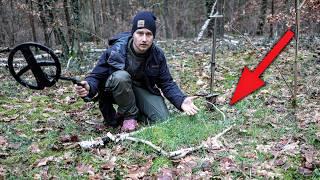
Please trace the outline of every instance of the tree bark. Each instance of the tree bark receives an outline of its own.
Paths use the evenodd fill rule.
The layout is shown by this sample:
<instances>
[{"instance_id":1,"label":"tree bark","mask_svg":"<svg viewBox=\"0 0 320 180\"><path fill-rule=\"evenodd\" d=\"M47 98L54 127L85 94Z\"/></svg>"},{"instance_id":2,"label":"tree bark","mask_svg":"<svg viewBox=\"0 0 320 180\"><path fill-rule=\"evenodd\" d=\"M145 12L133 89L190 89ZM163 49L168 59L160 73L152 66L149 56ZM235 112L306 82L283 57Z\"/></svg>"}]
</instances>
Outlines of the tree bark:
<instances>
[{"instance_id":1,"label":"tree bark","mask_svg":"<svg viewBox=\"0 0 320 180\"><path fill-rule=\"evenodd\" d=\"M79 26L78 30L87 32L85 33L81 33L81 42L82 40L87 41L92 41L92 33L94 30L93 18L92 13L92 7L91 9L92 4L90 3L93 1L83 0L79 0L80 2L80 9L79 16L80 14L79 22Z\"/></svg>"},{"instance_id":2,"label":"tree bark","mask_svg":"<svg viewBox=\"0 0 320 180\"><path fill-rule=\"evenodd\" d=\"M295 56L293 68L294 73L293 88L293 92L292 103L294 110L294 114L296 115L297 104L297 100L298 86L298 57L299 43L299 39L300 21L300 10L298 7L300 3L299 4L299 0L295 0L295 9L296 15L295 19L296 25L295 40L296 38L295 51ZM295 119L296 117L295 115Z\"/></svg>"},{"instance_id":3,"label":"tree bark","mask_svg":"<svg viewBox=\"0 0 320 180\"><path fill-rule=\"evenodd\" d=\"M33 2L30 0L26 0L26 4L29 5L29 11L31 11L27 14L29 14L28 16L31 29L32 33L32 38L34 42L37 42L37 38L35 24L33 13L34 9L33 8Z\"/></svg>"},{"instance_id":4,"label":"tree bark","mask_svg":"<svg viewBox=\"0 0 320 180\"><path fill-rule=\"evenodd\" d=\"M79 30L81 21L80 18L80 4L79 0L71 0L72 14L72 26L73 32L71 49L75 54L80 56L80 58L82 57L82 53L80 47L80 32Z\"/></svg>"},{"instance_id":5,"label":"tree bark","mask_svg":"<svg viewBox=\"0 0 320 180\"><path fill-rule=\"evenodd\" d=\"M274 36L274 29L272 21L270 24L270 33L269 37L271 40ZM274 0L271 0L271 14L273 18L274 15Z\"/></svg>"},{"instance_id":6,"label":"tree bark","mask_svg":"<svg viewBox=\"0 0 320 180\"><path fill-rule=\"evenodd\" d=\"M265 23L266 16L267 4L267 0L262 0L261 3L262 1L260 12L258 27L256 34L259 35L263 35L263 30Z\"/></svg>"},{"instance_id":7,"label":"tree bark","mask_svg":"<svg viewBox=\"0 0 320 180\"><path fill-rule=\"evenodd\" d=\"M165 33L166 38L172 38L172 36L170 32L168 21L167 16L168 18L169 11L168 4L168 0L164 0L163 5L163 11L162 16L164 21Z\"/></svg>"},{"instance_id":8,"label":"tree bark","mask_svg":"<svg viewBox=\"0 0 320 180\"><path fill-rule=\"evenodd\" d=\"M40 27L42 27L45 43L46 46L50 46L50 37L48 31L48 25L47 20L45 15L44 2L43 0L38 0L38 8L40 15L40 21L42 26Z\"/></svg>"},{"instance_id":9,"label":"tree bark","mask_svg":"<svg viewBox=\"0 0 320 180\"><path fill-rule=\"evenodd\" d=\"M60 24L56 22L55 17L53 11L53 4L55 0L53 1L48 1L48 3L47 5L51 8L47 8L47 11L51 27L55 36L56 44L61 44L63 48L63 54L66 60L68 58L69 48L69 47L66 40L65 36L62 31L59 25Z\"/></svg>"},{"instance_id":10,"label":"tree bark","mask_svg":"<svg viewBox=\"0 0 320 180\"><path fill-rule=\"evenodd\" d=\"M224 35L224 14L225 1L223 0L218 0L217 5L217 9L220 15L222 15L223 17L217 19L217 26L218 24L217 35L221 37L225 36Z\"/></svg>"},{"instance_id":11,"label":"tree bark","mask_svg":"<svg viewBox=\"0 0 320 180\"><path fill-rule=\"evenodd\" d=\"M94 30L94 34L92 38L93 38L93 41L97 43L97 40L96 35L99 34L99 32L98 34L99 28L97 27L96 16L96 11L95 4L96 6L95 0L91 0L91 4L92 10L91 9L92 13L93 23Z\"/></svg>"},{"instance_id":12,"label":"tree bark","mask_svg":"<svg viewBox=\"0 0 320 180\"><path fill-rule=\"evenodd\" d=\"M73 43L72 42L72 38L73 34L72 36L73 32L72 31L70 15L68 7L69 5L68 0L63 0L63 6L65 18L66 23L67 27L67 36L69 44Z\"/></svg>"},{"instance_id":13,"label":"tree bark","mask_svg":"<svg viewBox=\"0 0 320 180\"><path fill-rule=\"evenodd\" d=\"M0 15L2 18L1 17L2 21L0 23L1 23L0 26L0 44L5 44L6 38L5 34L6 34L5 30L5 26L6 22L5 24L6 20L5 22L6 17L5 16L4 7L3 0L0 0Z\"/></svg>"},{"instance_id":14,"label":"tree bark","mask_svg":"<svg viewBox=\"0 0 320 180\"><path fill-rule=\"evenodd\" d=\"M11 18L10 28L11 30L9 35L10 39L10 46L14 46L15 42L15 28L14 26L15 18L14 14L15 10L13 4L13 0L10 0Z\"/></svg>"}]
</instances>

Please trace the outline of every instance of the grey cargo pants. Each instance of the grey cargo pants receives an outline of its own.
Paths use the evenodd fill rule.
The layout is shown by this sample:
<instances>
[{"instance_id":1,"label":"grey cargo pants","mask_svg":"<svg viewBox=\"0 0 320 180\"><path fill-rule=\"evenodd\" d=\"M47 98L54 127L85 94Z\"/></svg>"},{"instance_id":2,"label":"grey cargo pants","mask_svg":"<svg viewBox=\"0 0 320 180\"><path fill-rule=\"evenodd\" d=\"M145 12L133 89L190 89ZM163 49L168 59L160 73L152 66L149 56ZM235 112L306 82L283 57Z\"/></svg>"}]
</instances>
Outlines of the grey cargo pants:
<instances>
[{"instance_id":1,"label":"grey cargo pants","mask_svg":"<svg viewBox=\"0 0 320 180\"><path fill-rule=\"evenodd\" d=\"M118 70L111 74L107 80L105 85L106 91L112 92L111 93L115 102L118 106L117 113L123 115L124 119L137 118L139 115L139 120L146 120L152 123L158 121L163 121L169 117L169 112L162 96L158 96L151 93L147 90L143 88L137 86L133 84L131 78L130 74L126 71L122 70Z\"/></svg>"}]
</instances>

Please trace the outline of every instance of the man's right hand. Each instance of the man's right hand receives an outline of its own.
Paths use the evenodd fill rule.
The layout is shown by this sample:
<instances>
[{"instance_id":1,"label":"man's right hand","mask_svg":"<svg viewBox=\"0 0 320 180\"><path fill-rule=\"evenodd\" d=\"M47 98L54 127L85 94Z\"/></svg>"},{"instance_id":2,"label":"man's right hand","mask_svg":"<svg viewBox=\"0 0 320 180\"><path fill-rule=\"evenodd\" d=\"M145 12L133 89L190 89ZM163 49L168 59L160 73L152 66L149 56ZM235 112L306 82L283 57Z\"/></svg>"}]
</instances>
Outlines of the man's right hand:
<instances>
[{"instance_id":1,"label":"man's right hand","mask_svg":"<svg viewBox=\"0 0 320 180\"><path fill-rule=\"evenodd\" d=\"M90 87L87 81L82 81L79 83L83 85L82 86L75 84L74 90L75 89L77 95L81 97L84 97L88 95L90 90Z\"/></svg>"}]
</instances>

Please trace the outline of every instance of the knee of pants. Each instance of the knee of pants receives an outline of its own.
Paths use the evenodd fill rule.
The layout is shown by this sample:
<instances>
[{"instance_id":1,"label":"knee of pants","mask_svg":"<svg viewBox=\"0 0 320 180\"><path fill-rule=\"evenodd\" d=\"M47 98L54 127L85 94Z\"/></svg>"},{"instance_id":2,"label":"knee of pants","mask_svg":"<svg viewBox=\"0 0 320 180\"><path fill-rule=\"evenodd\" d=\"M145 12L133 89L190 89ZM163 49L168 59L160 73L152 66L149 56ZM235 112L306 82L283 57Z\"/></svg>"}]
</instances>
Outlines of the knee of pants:
<instances>
[{"instance_id":1,"label":"knee of pants","mask_svg":"<svg viewBox=\"0 0 320 180\"><path fill-rule=\"evenodd\" d=\"M149 116L151 117L148 117L152 123L155 122L159 122L167 120L169 117L169 112L164 110L165 111L157 113L153 113Z\"/></svg>"},{"instance_id":2,"label":"knee of pants","mask_svg":"<svg viewBox=\"0 0 320 180\"><path fill-rule=\"evenodd\" d=\"M131 81L131 77L129 73L127 71L121 70L119 70L113 73L112 74L112 79L114 82L115 83L120 83L127 82Z\"/></svg>"}]
</instances>

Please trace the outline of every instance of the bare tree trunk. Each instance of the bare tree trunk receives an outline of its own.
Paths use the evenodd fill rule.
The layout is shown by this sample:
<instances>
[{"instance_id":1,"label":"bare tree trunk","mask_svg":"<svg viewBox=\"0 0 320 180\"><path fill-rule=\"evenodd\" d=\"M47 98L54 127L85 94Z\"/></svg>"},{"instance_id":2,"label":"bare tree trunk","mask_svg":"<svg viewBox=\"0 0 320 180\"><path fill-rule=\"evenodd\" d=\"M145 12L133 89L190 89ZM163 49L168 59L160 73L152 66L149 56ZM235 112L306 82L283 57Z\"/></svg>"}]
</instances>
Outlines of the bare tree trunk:
<instances>
[{"instance_id":1,"label":"bare tree trunk","mask_svg":"<svg viewBox=\"0 0 320 180\"><path fill-rule=\"evenodd\" d=\"M176 16L177 12L176 10L177 8L177 1L174 1L174 2L171 8L173 9L173 14L172 18L173 30L172 32L174 40L176 37L177 39L177 30L176 26L177 22L177 14Z\"/></svg>"},{"instance_id":2,"label":"bare tree trunk","mask_svg":"<svg viewBox=\"0 0 320 180\"><path fill-rule=\"evenodd\" d=\"M87 33L82 33L81 38L81 40L90 41L92 41L92 33L94 30L93 18L92 13L91 2L93 1L83 0L79 0L80 2L80 14L79 12L80 18L79 30L81 29L82 32L84 31Z\"/></svg>"},{"instance_id":3,"label":"bare tree trunk","mask_svg":"<svg viewBox=\"0 0 320 180\"><path fill-rule=\"evenodd\" d=\"M73 29L72 43L71 49L76 55L80 56L80 59L82 59L82 54L80 46L80 26L81 22L80 17L80 4L79 0L71 0L72 14L72 25Z\"/></svg>"},{"instance_id":4,"label":"bare tree trunk","mask_svg":"<svg viewBox=\"0 0 320 180\"><path fill-rule=\"evenodd\" d=\"M270 24L270 34L269 38L272 39L274 36L274 29L272 21ZM274 0L271 0L271 15L274 16Z\"/></svg>"},{"instance_id":5,"label":"bare tree trunk","mask_svg":"<svg viewBox=\"0 0 320 180\"><path fill-rule=\"evenodd\" d=\"M258 27L256 34L259 35L263 35L263 30L265 23L266 16L267 4L267 0L262 0L262 2L260 12Z\"/></svg>"},{"instance_id":6,"label":"bare tree trunk","mask_svg":"<svg viewBox=\"0 0 320 180\"><path fill-rule=\"evenodd\" d=\"M222 17L217 19L217 26L218 24L217 35L219 35L221 37L225 36L224 35L224 13L225 1L223 0L218 0L217 5L217 9L219 13L219 14L223 15Z\"/></svg>"},{"instance_id":7,"label":"bare tree trunk","mask_svg":"<svg viewBox=\"0 0 320 180\"><path fill-rule=\"evenodd\" d=\"M42 27L41 25L43 32L45 41L45 45L48 46L50 46L50 37L48 31L48 25L47 20L45 14L44 4L44 0L38 0L38 7L40 15L40 20Z\"/></svg>"},{"instance_id":8,"label":"bare tree trunk","mask_svg":"<svg viewBox=\"0 0 320 180\"><path fill-rule=\"evenodd\" d=\"M99 28L97 27L96 16L96 11L95 7L96 3L95 0L91 0L92 12L93 24L94 30L93 41L97 43L97 40L96 35L99 34L99 32L98 34Z\"/></svg>"},{"instance_id":9,"label":"bare tree trunk","mask_svg":"<svg viewBox=\"0 0 320 180\"><path fill-rule=\"evenodd\" d=\"M4 7L3 0L0 0L0 15L2 18L1 17L2 21L0 23L0 44L5 44L6 38L5 33L6 35L6 29L5 31L6 23L6 13L4 11Z\"/></svg>"},{"instance_id":10,"label":"bare tree trunk","mask_svg":"<svg viewBox=\"0 0 320 180\"><path fill-rule=\"evenodd\" d=\"M73 43L72 42L72 35L73 37L72 33L73 35L72 31L70 15L68 7L69 5L68 0L63 0L63 6L65 17L67 28L67 36L69 44Z\"/></svg>"},{"instance_id":11,"label":"bare tree trunk","mask_svg":"<svg viewBox=\"0 0 320 180\"><path fill-rule=\"evenodd\" d=\"M300 9L298 8L299 6L299 0L295 0L295 9L296 15L295 19L296 23L296 30L295 34L296 40L295 53L295 57L293 69L294 73L293 88L293 92L292 103L294 110L294 114L296 115L297 101L296 97L297 99L298 83L298 55L299 43L299 39L300 21ZM294 117L296 118L296 116Z\"/></svg>"},{"instance_id":12,"label":"bare tree trunk","mask_svg":"<svg viewBox=\"0 0 320 180\"><path fill-rule=\"evenodd\" d=\"M32 38L34 42L37 42L37 37L36 33L35 24L34 17L32 11L33 13L33 2L30 0L26 0L26 4L30 5L29 6L29 11L31 11L27 14L29 14L28 16L30 25L32 32Z\"/></svg>"},{"instance_id":13,"label":"bare tree trunk","mask_svg":"<svg viewBox=\"0 0 320 180\"><path fill-rule=\"evenodd\" d=\"M98 2L98 7L100 7L99 10L99 17L100 21L99 19L100 24L104 24L104 18L103 14L105 10L104 7L104 3L106 3L102 0L98 0L99 4Z\"/></svg>"},{"instance_id":14,"label":"bare tree trunk","mask_svg":"<svg viewBox=\"0 0 320 180\"><path fill-rule=\"evenodd\" d=\"M53 34L54 32L56 44L61 44L63 48L63 52L65 59L65 61L68 57L69 51L69 47L66 40L65 36L62 31L59 25L60 24L56 22L55 17L53 11L53 4L55 0L53 1L48 1L46 6L51 7L46 9L48 14L51 27L53 30Z\"/></svg>"},{"instance_id":15,"label":"bare tree trunk","mask_svg":"<svg viewBox=\"0 0 320 180\"><path fill-rule=\"evenodd\" d=\"M102 0L98 0L98 5L99 9L98 7L99 14L98 23L97 23L99 35L100 37L102 33L101 33L103 28L104 22L104 18L103 14L105 10L102 3Z\"/></svg>"},{"instance_id":16,"label":"bare tree trunk","mask_svg":"<svg viewBox=\"0 0 320 180\"><path fill-rule=\"evenodd\" d=\"M168 4L168 0L164 0L163 5L163 11L162 16L164 21L165 33L166 38L172 38L172 36L170 32L168 21L167 16L168 18L169 11Z\"/></svg>"},{"instance_id":17,"label":"bare tree trunk","mask_svg":"<svg viewBox=\"0 0 320 180\"><path fill-rule=\"evenodd\" d=\"M11 15L11 20L10 27L11 31L9 35L10 35L10 46L13 46L15 43L15 28L14 26L15 18L14 14L15 10L13 4L13 0L10 0L10 5L11 13L10 11Z\"/></svg>"}]
</instances>

